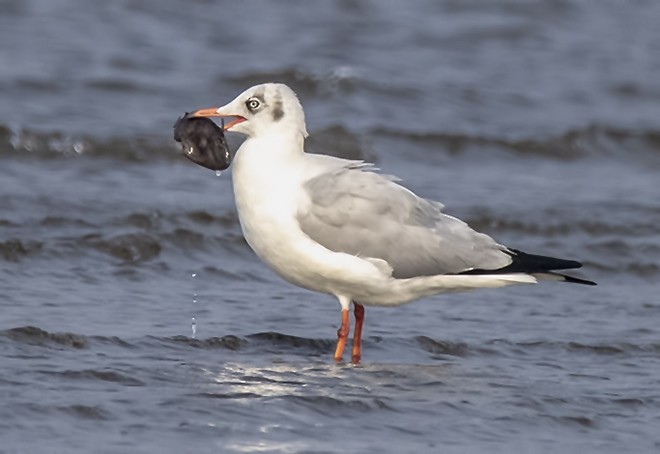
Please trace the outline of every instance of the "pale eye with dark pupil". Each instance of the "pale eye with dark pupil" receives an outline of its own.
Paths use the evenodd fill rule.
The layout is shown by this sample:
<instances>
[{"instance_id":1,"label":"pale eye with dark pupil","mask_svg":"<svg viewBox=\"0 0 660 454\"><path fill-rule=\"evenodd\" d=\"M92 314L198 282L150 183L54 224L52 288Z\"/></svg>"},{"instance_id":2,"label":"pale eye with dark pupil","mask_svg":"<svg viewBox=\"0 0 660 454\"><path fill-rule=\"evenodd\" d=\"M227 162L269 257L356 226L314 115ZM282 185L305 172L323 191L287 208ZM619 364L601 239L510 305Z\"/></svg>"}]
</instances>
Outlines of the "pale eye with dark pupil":
<instances>
[{"instance_id":1,"label":"pale eye with dark pupil","mask_svg":"<svg viewBox=\"0 0 660 454\"><path fill-rule=\"evenodd\" d=\"M247 106L250 111L253 111L259 108L260 104L260 102L256 99L249 99L246 103Z\"/></svg>"}]
</instances>

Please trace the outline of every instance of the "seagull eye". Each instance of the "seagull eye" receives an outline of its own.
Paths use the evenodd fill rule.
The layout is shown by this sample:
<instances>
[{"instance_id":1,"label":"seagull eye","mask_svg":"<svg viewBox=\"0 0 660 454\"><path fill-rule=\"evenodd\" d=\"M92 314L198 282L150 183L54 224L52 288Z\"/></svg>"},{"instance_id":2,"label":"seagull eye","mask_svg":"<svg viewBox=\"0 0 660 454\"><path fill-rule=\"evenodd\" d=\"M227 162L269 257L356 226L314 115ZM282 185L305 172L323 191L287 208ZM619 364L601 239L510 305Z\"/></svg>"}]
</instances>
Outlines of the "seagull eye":
<instances>
[{"instance_id":1,"label":"seagull eye","mask_svg":"<svg viewBox=\"0 0 660 454\"><path fill-rule=\"evenodd\" d=\"M255 98L251 98L247 100L246 105L248 109L252 112L253 112L259 108L261 104L259 100Z\"/></svg>"}]
</instances>

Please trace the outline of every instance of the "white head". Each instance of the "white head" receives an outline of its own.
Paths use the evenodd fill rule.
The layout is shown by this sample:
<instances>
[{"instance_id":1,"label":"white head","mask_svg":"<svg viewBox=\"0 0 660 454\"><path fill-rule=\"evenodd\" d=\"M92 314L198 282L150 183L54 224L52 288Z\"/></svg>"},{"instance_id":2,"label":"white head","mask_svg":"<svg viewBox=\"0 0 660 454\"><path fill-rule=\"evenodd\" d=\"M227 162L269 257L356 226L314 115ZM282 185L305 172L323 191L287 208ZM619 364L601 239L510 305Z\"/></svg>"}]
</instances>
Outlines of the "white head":
<instances>
[{"instance_id":1,"label":"white head","mask_svg":"<svg viewBox=\"0 0 660 454\"><path fill-rule=\"evenodd\" d=\"M271 132L275 129L279 131L301 134L303 138L307 136L304 113L301 105L295 93L287 85L275 83L267 83L249 88L229 103L221 107L204 109L193 112L192 116L207 117L234 117L234 119L225 125L224 130L238 132L250 137L256 137Z\"/></svg>"}]
</instances>

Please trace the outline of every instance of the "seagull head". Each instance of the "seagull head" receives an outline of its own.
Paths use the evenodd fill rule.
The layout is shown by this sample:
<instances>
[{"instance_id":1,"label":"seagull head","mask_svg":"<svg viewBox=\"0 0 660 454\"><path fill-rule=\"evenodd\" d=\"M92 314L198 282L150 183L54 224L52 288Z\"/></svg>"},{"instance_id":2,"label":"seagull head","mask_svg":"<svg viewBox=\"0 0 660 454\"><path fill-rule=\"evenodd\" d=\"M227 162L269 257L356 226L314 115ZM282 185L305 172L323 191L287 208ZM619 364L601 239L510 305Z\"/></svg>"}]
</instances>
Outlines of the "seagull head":
<instances>
[{"instance_id":1,"label":"seagull head","mask_svg":"<svg viewBox=\"0 0 660 454\"><path fill-rule=\"evenodd\" d=\"M223 106L197 110L191 114L196 117L229 117L233 119L224 125L225 131L237 132L250 137L256 137L273 132L283 132L307 136L304 114L302 107L294 91L286 85L277 83L266 83L249 88L229 103Z\"/></svg>"}]
</instances>

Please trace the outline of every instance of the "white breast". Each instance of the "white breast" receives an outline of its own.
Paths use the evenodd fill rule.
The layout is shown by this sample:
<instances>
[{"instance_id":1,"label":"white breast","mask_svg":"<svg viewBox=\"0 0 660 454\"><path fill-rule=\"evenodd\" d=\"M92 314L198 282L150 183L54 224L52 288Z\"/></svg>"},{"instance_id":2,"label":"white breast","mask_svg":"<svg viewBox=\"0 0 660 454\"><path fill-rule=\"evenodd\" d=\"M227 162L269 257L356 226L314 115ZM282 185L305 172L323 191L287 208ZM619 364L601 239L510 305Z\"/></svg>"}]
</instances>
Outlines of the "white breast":
<instances>
[{"instance_id":1,"label":"white breast","mask_svg":"<svg viewBox=\"0 0 660 454\"><path fill-rule=\"evenodd\" d=\"M271 153L261 147L266 142L254 139L246 141L237 154L233 166L233 184L237 208L242 229L247 242L259 257L283 278L297 285L310 288L309 278L305 278L306 257L302 256L301 232L296 219L302 176L301 172L304 154L284 156L276 151L281 144L271 138L266 145L275 151Z\"/></svg>"},{"instance_id":2,"label":"white breast","mask_svg":"<svg viewBox=\"0 0 660 454\"><path fill-rule=\"evenodd\" d=\"M313 241L300 229L297 218L298 210L309 202L303 183L328 166L328 162L321 166L315 155L305 155L299 147L297 153L285 155L280 147L292 144L282 144L270 137L268 141L253 139L247 140L239 150L233 164L233 181L236 203L243 232L247 242L259 257L284 279L296 285L320 292L336 294L348 294L381 276L381 272L371 263L351 255L333 252ZM271 151L261 147L271 147Z\"/></svg>"}]
</instances>

